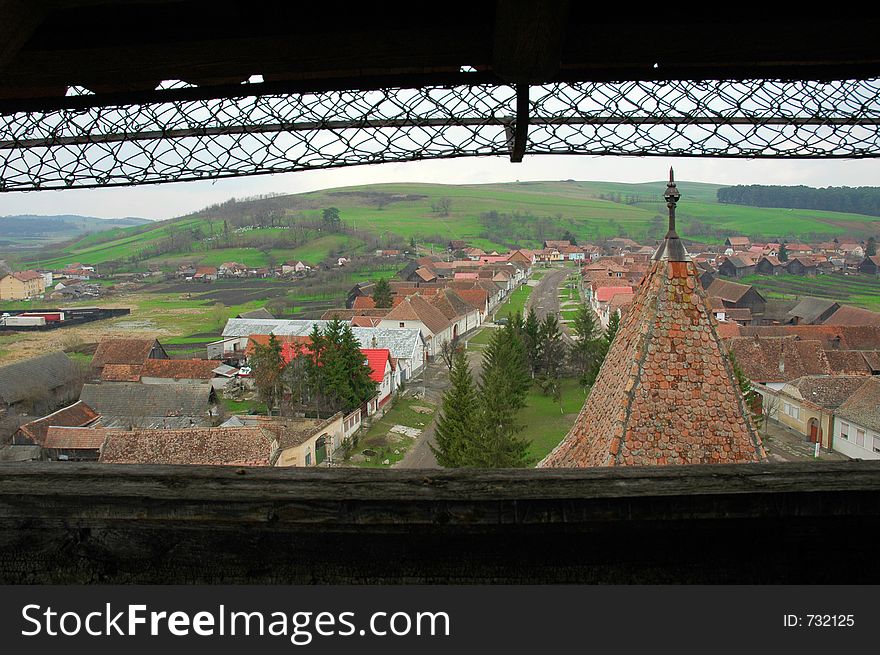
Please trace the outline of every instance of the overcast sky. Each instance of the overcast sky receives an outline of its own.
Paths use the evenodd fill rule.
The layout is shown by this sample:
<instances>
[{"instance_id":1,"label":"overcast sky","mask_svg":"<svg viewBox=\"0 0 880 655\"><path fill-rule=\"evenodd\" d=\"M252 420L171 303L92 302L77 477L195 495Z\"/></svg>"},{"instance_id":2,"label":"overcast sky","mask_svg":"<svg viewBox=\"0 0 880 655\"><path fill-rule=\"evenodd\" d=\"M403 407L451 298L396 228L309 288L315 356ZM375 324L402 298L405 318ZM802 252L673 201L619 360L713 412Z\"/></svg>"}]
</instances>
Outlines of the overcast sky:
<instances>
[{"instance_id":1,"label":"overcast sky","mask_svg":"<svg viewBox=\"0 0 880 655\"><path fill-rule=\"evenodd\" d=\"M559 180L563 179L641 182L665 179L669 165L675 165L676 179L725 184L769 184L823 186L880 186L880 160L744 160L563 156L527 156L522 164L512 164L504 157L467 158L355 167L203 182L176 183L141 187L5 193L0 195L0 216L24 214L79 214L106 218L128 216L162 219L183 215L228 198L268 193L296 193L343 186L388 182L424 182L458 184L536 180Z\"/></svg>"}]
</instances>

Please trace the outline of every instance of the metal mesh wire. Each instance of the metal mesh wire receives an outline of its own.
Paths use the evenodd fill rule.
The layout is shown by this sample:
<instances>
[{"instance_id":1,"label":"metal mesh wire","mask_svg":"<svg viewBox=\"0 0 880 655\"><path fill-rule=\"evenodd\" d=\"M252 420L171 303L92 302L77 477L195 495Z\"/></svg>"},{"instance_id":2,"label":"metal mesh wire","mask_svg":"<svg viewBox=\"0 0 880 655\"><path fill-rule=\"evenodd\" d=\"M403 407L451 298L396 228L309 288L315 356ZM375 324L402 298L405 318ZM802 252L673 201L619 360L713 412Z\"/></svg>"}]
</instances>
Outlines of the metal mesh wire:
<instances>
[{"instance_id":1,"label":"metal mesh wire","mask_svg":"<svg viewBox=\"0 0 880 655\"><path fill-rule=\"evenodd\" d=\"M144 184L451 157L509 154L515 128L516 88L484 85L315 93L165 102L0 115L0 191ZM585 83L537 86L530 89L526 154L646 155L734 157L853 158L880 157L880 79L821 82L750 81Z\"/></svg>"}]
</instances>

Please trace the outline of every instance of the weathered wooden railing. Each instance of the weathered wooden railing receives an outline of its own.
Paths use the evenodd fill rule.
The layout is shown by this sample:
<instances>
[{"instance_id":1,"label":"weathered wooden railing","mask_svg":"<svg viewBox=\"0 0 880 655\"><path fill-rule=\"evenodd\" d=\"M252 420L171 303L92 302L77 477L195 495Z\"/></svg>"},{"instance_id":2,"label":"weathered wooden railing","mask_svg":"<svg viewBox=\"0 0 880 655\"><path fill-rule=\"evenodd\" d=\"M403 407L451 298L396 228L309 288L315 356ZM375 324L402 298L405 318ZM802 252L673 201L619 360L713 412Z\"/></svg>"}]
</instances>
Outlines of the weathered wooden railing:
<instances>
[{"instance_id":1,"label":"weathered wooden railing","mask_svg":"<svg viewBox=\"0 0 880 655\"><path fill-rule=\"evenodd\" d=\"M575 470L457 471L253 469L46 463L0 464L0 583L192 583L609 582L812 582L855 583L880 581L880 562L874 537L880 527L880 462L824 463Z\"/></svg>"}]
</instances>

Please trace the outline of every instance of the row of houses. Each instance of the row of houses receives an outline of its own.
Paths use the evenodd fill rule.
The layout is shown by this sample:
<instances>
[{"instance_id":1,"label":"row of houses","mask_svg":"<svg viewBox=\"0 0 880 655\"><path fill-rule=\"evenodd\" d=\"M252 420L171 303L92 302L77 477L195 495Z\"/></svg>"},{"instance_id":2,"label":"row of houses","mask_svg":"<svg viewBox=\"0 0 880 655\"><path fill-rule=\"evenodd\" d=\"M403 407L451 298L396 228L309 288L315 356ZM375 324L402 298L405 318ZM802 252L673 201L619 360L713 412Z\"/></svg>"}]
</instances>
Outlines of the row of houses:
<instances>
[{"instance_id":1,"label":"row of houses","mask_svg":"<svg viewBox=\"0 0 880 655\"><path fill-rule=\"evenodd\" d=\"M725 338L725 344L762 399L761 405L764 415L800 433L807 440L850 457L862 459L880 459L880 325L788 324L790 325L739 327Z\"/></svg>"}]
</instances>

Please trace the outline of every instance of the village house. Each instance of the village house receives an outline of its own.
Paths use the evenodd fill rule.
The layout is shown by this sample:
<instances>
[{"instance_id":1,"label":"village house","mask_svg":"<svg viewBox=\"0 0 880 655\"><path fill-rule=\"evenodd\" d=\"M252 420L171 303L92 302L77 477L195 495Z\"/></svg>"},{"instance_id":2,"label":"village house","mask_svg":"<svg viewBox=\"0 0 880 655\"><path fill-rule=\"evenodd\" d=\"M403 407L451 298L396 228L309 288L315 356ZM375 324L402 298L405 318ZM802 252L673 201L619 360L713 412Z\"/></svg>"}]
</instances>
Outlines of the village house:
<instances>
[{"instance_id":1,"label":"village house","mask_svg":"<svg viewBox=\"0 0 880 655\"><path fill-rule=\"evenodd\" d=\"M25 300L41 296L45 293L46 286L45 279L40 272L30 270L9 273L0 278L0 300Z\"/></svg>"},{"instance_id":2,"label":"village house","mask_svg":"<svg viewBox=\"0 0 880 655\"><path fill-rule=\"evenodd\" d=\"M835 413L833 449L853 459L880 459L880 378L874 377L868 379L862 386L837 407Z\"/></svg>"},{"instance_id":3,"label":"village house","mask_svg":"<svg viewBox=\"0 0 880 655\"><path fill-rule=\"evenodd\" d=\"M860 273L871 275L880 275L880 256L876 255L868 256L859 264L858 269Z\"/></svg>"},{"instance_id":4,"label":"village house","mask_svg":"<svg viewBox=\"0 0 880 655\"><path fill-rule=\"evenodd\" d=\"M217 268L212 266L200 266L195 269L191 279L198 281L207 282L215 281L218 279L219 273Z\"/></svg>"},{"instance_id":5,"label":"village house","mask_svg":"<svg viewBox=\"0 0 880 655\"><path fill-rule=\"evenodd\" d=\"M33 445L44 446L49 427L86 427L99 421L100 415L82 401L77 402L40 418L21 425L13 437L12 444L17 445Z\"/></svg>"},{"instance_id":6,"label":"village house","mask_svg":"<svg viewBox=\"0 0 880 655\"><path fill-rule=\"evenodd\" d=\"M820 324L824 322L837 312L841 305L834 301L826 299L807 297L801 300L791 309L787 313L787 322L796 325L803 325Z\"/></svg>"},{"instance_id":7,"label":"village house","mask_svg":"<svg viewBox=\"0 0 880 655\"><path fill-rule=\"evenodd\" d=\"M634 292L633 288L629 286L603 286L597 288L594 293L591 293L589 298L590 304L594 312L599 316L600 322L603 328L607 328L612 313L621 307L624 296L632 296ZM617 298L616 303L613 299ZM614 304L614 310L611 309Z\"/></svg>"},{"instance_id":8,"label":"village house","mask_svg":"<svg viewBox=\"0 0 880 655\"><path fill-rule=\"evenodd\" d=\"M785 266L785 271L792 275L812 277L818 275L818 268L817 264L811 256L800 256L790 257Z\"/></svg>"},{"instance_id":9,"label":"village house","mask_svg":"<svg viewBox=\"0 0 880 655\"><path fill-rule=\"evenodd\" d=\"M759 386L755 389L762 395L762 403L766 416L793 430L812 443L818 443L827 450L831 448L834 425L834 413L840 405L868 381L869 377L859 376L839 376L811 375L796 378L782 385L777 391L765 386Z\"/></svg>"},{"instance_id":10,"label":"village house","mask_svg":"<svg viewBox=\"0 0 880 655\"><path fill-rule=\"evenodd\" d=\"M141 366L149 359L168 359L168 355L157 339L141 339L106 337L100 341L92 358L91 366L95 379L101 378L104 367L110 364L134 366Z\"/></svg>"},{"instance_id":11,"label":"village house","mask_svg":"<svg viewBox=\"0 0 880 655\"><path fill-rule=\"evenodd\" d=\"M747 237L728 237L725 241L725 245L733 250L734 252L739 251L747 251L751 245L750 239Z\"/></svg>"},{"instance_id":12,"label":"village house","mask_svg":"<svg viewBox=\"0 0 880 655\"><path fill-rule=\"evenodd\" d=\"M766 300L753 286L715 278L706 289L707 296L713 296L721 298L726 307L740 309L749 308L753 317L763 315L766 304Z\"/></svg>"},{"instance_id":13,"label":"village house","mask_svg":"<svg viewBox=\"0 0 880 655\"><path fill-rule=\"evenodd\" d=\"M368 402L368 415L374 415L390 399L399 386L392 356L389 349L382 348L360 348L370 369L370 379L377 384L377 395Z\"/></svg>"},{"instance_id":14,"label":"village house","mask_svg":"<svg viewBox=\"0 0 880 655\"><path fill-rule=\"evenodd\" d=\"M432 358L439 353L442 343L446 341L452 341L459 336L457 325L445 317L443 313L419 295L409 296L402 302L391 310L380 322L379 327L390 328L414 328L420 331L427 346L427 357Z\"/></svg>"},{"instance_id":15,"label":"village house","mask_svg":"<svg viewBox=\"0 0 880 655\"><path fill-rule=\"evenodd\" d=\"M248 269L246 265L236 262L223 262L218 268L218 277L243 277L247 275Z\"/></svg>"},{"instance_id":16,"label":"village house","mask_svg":"<svg viewBox=\"0 0 880 655\"><path fill-rule=\"evenodd\" d=\"M778 275L786 270L784 263L780 262L776 256L767 255L761 257L757 262L755 266L755 273L763 275Z\"/></svg>"},{"instance_id":17,"label":"village house","mask_svg":"<svg viewBox=\"0 0 880 655\"><path fill-rule=\"evenodd\" d=\"M718 266L717 270L718 274L726 277L741 278L755 273L756 269L756 261L749 255L744 253L737 255L729 256Z\"/></svg>"}]
</instances>

